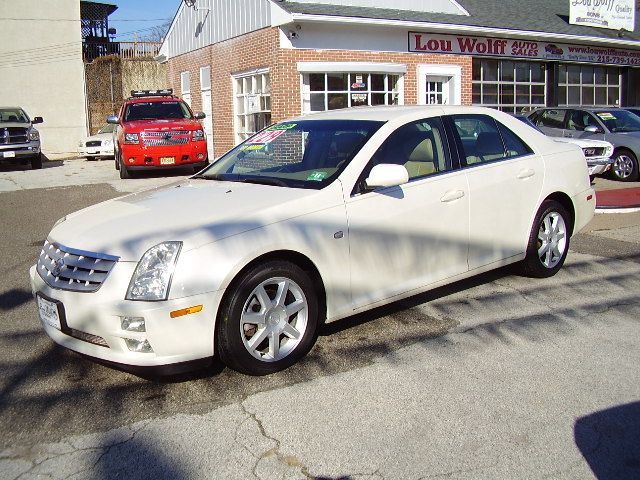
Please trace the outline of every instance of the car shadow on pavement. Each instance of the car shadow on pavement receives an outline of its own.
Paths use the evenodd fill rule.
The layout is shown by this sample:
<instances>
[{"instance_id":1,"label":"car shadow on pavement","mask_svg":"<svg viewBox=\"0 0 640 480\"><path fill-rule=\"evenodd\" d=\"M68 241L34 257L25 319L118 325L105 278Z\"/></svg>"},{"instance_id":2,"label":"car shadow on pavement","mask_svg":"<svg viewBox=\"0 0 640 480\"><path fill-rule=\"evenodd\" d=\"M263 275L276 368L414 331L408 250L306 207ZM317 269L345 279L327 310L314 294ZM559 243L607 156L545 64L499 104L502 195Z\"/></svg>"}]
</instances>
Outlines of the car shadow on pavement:
<instances>
[{"instance_id":1,"label":"car shadow on pavement","mask_svg":"<svg viewBox=\"0 0 640 480\"><path fill-rule=\"evenodd\" d=\"M11 310L15 308L28 302L32 301L33 297L32 293L25 289L14 289L7 291L0 294L0 311L6 311Z\"/></svg>"},{"instance_id":2,"label":"car shadow on pavement","mask_svg":"<svg viewBox=\"0 0 640 480\"><path fill-rule=\"evenodd\" d=\"M635 480L640 478L640 401L638 401L595 412L591 414L580 418L575 422L574 431L575 442L581 453L589 465L593 473L598 480Z\"/></svg>"}]
</instances>

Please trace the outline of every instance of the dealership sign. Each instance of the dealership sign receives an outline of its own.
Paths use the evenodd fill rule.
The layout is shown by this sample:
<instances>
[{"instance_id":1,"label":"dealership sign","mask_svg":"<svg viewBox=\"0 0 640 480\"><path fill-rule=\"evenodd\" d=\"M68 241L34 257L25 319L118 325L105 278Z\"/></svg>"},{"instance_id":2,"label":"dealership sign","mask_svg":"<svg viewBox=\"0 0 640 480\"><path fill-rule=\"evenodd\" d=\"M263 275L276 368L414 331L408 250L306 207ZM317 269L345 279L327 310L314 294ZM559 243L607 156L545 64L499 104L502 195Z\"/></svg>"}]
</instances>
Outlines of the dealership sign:
<instances>
[{"instance_id":1,"label":"dealership sign","mask_svg":"<svg viewBox=\"0 0 640 480\"><path fill-rule=\"evenodd\" d=\"M536 41L464 36L459 35L435 34L416 32L408 32L408 48L409 52L485 56L564 61L627 65L640 65L640 50L619 49L613 48L541 42Z\"/></svg>"},{"instance_id":2,"label":"dealership sign","mask_svg":"<svg viewBox=\"0 0 640 480\"><path fill-rule=\"evenodd\" d=\"M583 25L588 26L618 30L623 29L629 31L634 31L635 25L635 0L569 0L570 4L570 11L569 20L571 24Z\"/></svg>"}]
</instances>

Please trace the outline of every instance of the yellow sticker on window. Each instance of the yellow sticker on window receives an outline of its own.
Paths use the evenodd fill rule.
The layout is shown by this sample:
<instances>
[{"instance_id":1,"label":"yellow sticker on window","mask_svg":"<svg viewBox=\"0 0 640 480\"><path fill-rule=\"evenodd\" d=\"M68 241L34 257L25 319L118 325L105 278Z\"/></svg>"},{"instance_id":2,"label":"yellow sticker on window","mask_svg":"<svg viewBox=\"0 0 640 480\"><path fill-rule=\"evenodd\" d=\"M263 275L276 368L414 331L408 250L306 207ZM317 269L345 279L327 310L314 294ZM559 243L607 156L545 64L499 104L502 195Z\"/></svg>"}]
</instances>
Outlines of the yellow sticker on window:
<instances>
[{"instance_id":1,"label":"yellow sticker on window","mask_svg":"<svg viewBox=\"0 0 640 480\"><path fill-rule=\"evenodd\" d=\"M604 120L616 120L616 118L612 113L608 112L600 112L596 114L599 115L597 116Z\"/></svg>"},{"instance_id":2,"label":"yellow sticker on window","mask_svg":"<svg viewBox=\"0 0 640 480\"><path fill-rule=\"evenodd\" d=\"M242 151L255 151L263 149L266 146L263 144L252 144L248 145L244 145L239 149Z\"/></svg>"}]
</instances>

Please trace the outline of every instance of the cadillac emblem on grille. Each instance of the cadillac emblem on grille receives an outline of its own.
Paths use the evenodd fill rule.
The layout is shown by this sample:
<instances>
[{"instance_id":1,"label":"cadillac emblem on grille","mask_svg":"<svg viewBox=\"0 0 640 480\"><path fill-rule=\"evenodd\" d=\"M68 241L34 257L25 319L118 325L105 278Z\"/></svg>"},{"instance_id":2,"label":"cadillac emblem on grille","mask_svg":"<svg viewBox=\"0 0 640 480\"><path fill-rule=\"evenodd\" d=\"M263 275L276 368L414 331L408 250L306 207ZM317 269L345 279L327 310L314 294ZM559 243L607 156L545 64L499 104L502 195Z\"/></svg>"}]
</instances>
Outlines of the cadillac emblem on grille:
<instances>
[{"instance_id":1,"label":"cadillac emblem on grille","mask_svg":"<svg viewBox=\"0 0 640 480\"><path fill-rule=\"evenodd\" d=\"M63 258L57 258L53 263L51 273L53 276L58 277L62 271L65 266L65 263Z\"/></svg>"}]
</instances>

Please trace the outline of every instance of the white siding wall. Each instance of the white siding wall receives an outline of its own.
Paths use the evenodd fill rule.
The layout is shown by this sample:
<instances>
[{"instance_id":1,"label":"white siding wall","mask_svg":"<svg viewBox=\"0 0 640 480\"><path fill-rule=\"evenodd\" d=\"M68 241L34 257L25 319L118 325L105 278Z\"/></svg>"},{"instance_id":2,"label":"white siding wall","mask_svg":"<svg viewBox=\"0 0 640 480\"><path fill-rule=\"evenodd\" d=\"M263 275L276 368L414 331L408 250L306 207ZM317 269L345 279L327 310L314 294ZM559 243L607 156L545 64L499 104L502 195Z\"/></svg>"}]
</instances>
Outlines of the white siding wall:
<instances>
[{"instance_id":1,"label":"white siding wall","mask_svg":"<svg viewBox=\"0 0 640 480\"><path fill-rule=\"evenodd\" d=\"M170 58L253 31L269 26L271 22L271 6L269 0L198 0L196 3L197 9L187 7L183 2L180 6L175 20L165 42L167 47L166 55Z\"/></svg>"},{"instance_id":2,"label":"white siding wall","mask_svg":"<svg viewBox=\"0 0 640 480\"><path fill-rule=\"evenodd\" d=\"M43 0L27 2L2 0L0 4L0 106L22 106L30 117L42 116L45 122L35 127L41 132L43 152L51 156L60 153L75 152L79 141L87 132L85 102L84 75L81 46L80 5L79 0Z\"/></svg>"}]
</instances>

